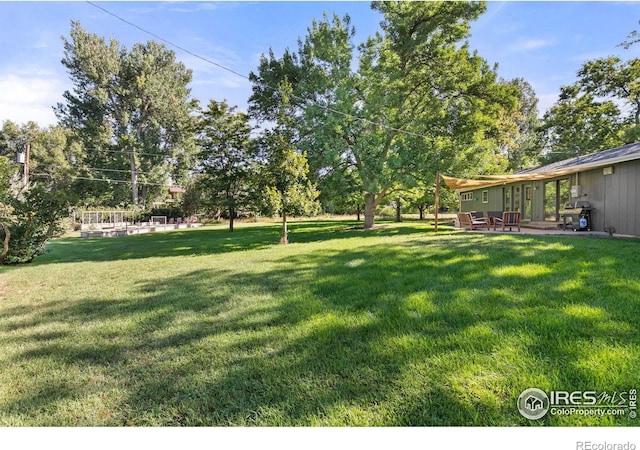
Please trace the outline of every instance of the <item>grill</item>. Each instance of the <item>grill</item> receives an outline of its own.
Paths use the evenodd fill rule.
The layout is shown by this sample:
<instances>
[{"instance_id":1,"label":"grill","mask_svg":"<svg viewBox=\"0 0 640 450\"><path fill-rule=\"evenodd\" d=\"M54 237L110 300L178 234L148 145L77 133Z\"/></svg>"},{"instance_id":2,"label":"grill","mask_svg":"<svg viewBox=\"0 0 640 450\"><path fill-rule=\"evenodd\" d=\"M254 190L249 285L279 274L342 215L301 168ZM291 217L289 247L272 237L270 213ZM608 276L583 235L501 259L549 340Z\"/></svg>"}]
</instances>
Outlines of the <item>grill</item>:
<instances>
[{"instance_id":1,"label":"grill","mask_svg":"<svg viewBox=\"0 0 640 450\"><path fill-rule=\"evenodd\" d=\"M591 212L593 208L590 206L589 202L583 201L579 201L572 205L568 205L565 207L566 213L562 215L563 219L563 225L564 229L571 229L574 231L591 231ZM574 210L571 212L568 210Z\"/></svg>"}]
</instances>

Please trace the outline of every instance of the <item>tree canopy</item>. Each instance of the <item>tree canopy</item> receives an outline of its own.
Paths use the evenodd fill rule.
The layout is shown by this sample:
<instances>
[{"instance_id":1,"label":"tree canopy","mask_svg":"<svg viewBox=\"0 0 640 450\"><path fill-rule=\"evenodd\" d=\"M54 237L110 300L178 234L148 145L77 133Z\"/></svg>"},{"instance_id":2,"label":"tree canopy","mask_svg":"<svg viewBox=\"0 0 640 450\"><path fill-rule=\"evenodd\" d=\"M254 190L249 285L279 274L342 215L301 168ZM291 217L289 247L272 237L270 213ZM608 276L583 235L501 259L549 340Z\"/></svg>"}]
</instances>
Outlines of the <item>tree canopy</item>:
<instances>
[{"instance_id":1,"label":"tree canopy","mask_svg":"<svg viewBox=\"0 0 640 450\"><path fill-rule=\"evenodd\" d=\"M331 176L335 185L336 178L356 175L365 202L365 228L373 227L375 208L382 200L397 191L415 186L419 180L433 175L437 169L457 171L490 170L505 164L493 137L499 130L495 127L500 114L516 108L516 91L511 86L497 83L495 71L463 41L469 33L469 23L485 11L485 4L476 2L374 2L371 6L382 14L381 31L358 45L354 42L355 32L348 17L324 16L322 20L313 22L304 40L300 40L297 54L288 50L278 59L272 52L262 57L257 74L250 75L254 85L249 107L256 117L273 120L277 108L278 92L273 88L285 78L293 84L292 113L299 133L298 150L307 152L312 171L319 180Z\"/></svg>"},{"instance_id":2,"label":"tree canopy","mask_svg":"<svg viewBox=\"0 0 640 450\"><path fill-rule=\"evenodd\" d=\"M196 104L190 97L191 71L177 61L174 53L155 41L135 44L129 52L114 39L108 41L103 38L85 31L78 22L72 22L71 40L64 39L65 58L61 62L68 70L75 89L64 93L65 102L57 105L56 111L61 123L73 131L86 149L84 161L88 177L130 182L130 203L144 205L148 193L154 186L165 185L168 177L180 182L186 176L195 150L192 113Z\"/></svg>"},{"instance_id":3,"label":"tree canopy","mask_svg":"<svg viewBox=\"0 0 640 450\"><path fill-rule=\"evenodd\" d=\"M251 138L252 127L249 123L249 117L244 113L236 111L237 107L230 107L225 101L219 102L211 100L207 109L203 112L197 127L198 131L197 143L200 149L197 171L202 175L198 180L200 189L206 192L206 203L211 207L219 207L228 211L229 223L229 230L233 231L234 220L239 208L248 206L252 197L252 183L256 161L256 150Z\"/></svg>"}]
</instances>

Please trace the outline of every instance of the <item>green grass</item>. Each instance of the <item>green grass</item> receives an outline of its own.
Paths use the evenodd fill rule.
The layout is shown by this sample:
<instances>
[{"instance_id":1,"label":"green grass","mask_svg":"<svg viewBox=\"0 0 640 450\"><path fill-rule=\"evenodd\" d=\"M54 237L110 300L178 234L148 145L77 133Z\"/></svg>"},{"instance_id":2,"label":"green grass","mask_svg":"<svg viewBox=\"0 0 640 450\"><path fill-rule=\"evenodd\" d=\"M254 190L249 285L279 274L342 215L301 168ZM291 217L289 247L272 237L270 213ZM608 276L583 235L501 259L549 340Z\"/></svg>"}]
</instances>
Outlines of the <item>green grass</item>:
<instances>
[{"instance_id":1,"label":"green grass","mask_svg":"<svg viewBox=\"0 0 640 450\"><path fill-rule=\"evenodd\" d=\"M278 224L240 224L232 235L220 227L106 239L62 238L49 244L50 252L28 266L0 268L0 426L168 425L353 426L441 425L637 425L637 421L619 417L546 416L535 423L520 416L515 403L523 389L623 391L638 387L640 368L640 241L581 236L571 232L566 236L487 235L444 231L435 236L430 226L421 223L385 224L385 228L368 232L348 228L355 223L310 221L291 224L290 246L278 246Z\"/></svg>"}]
</instances>

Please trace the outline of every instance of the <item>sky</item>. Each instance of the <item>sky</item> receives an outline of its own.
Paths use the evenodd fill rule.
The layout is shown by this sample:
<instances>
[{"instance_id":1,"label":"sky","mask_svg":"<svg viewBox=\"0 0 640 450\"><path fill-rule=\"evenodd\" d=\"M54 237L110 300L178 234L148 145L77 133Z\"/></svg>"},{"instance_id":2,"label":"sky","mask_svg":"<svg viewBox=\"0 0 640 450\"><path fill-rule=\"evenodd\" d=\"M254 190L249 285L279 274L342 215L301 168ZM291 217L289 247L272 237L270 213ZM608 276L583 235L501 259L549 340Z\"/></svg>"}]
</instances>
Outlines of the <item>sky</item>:
<instances>
[{"instance_id":1,"label":"sky","mask_svg":"<svg viewBox=\"0 0 640 450\"><path fill-rule=\"evenodd\" d=\"M200 58L206 59L246 76L257 68L260 56L272 48L277 57L288 47L294 50L314 18L321 18L323 13L349 14L356 29L356 42L361 42L377 31L381 16L370 8L369 2L266 2L262 1L218 2L128 2L56 2L0 1L0 123L9 120L19 123L34 121L43 127L57 123L53 108L73 86L61 61L64 56L62 36L68 37L71 21L79 21L85 29L108 39L112 38L128 48L137 42L164 39L167 47L175 51L178 59L193 71L192 94L204 106L212 99L223 100L245 111L252 84L246 79ZM470 46L491 64L497 64L499 76L506 79L523 78L532 85L539 99L539 115L543 114L557 99L561 87L576 82L576 73L585 61L616 54L624 59L640 57L640 43L628 50L618 46L634 30L640 30L640 2L497 2L489 1L485 14L471 24Z\"/></svg>"}]
</instances>

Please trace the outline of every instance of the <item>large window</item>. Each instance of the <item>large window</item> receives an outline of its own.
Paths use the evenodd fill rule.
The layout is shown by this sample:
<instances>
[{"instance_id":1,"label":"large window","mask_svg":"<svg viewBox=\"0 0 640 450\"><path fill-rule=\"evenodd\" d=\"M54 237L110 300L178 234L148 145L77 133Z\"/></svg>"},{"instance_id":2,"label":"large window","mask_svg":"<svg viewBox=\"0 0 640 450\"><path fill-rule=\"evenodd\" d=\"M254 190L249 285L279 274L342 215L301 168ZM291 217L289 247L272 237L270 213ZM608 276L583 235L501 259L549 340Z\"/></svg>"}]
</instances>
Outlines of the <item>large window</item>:
<instances>
[{"instance_id":1,"label":"large window","mask_svg":"<svg viewBox=\"0 0 640 450\"><path fill-rule=\"evenodd\" d=\"M565 213L565 207L570 204L571 197L570 190L570 179L563 179L545 182L544 186L544 203L545 221L560 221L561 215Z\"/></svg>"},{"instance_id":2,"label":"large window","mask_svg":"<svg viewBox=\"0 0 640 450\"><path fill-rule=\"evenodd\" d=\"M558 189L557 191L558 180L547 182L544 183L544 221L555 221L559 220L558 215Z\"/></svg>"},{"instance_id":3,"label":"large window","mask_svg":"<svg viewBox=\"0 0 640 450\"><path fill-rule=\"evenodd\" d=\"M523 192L522 217L524 219L532 219L532 185L523 185Z\"/></svg>"},{"instance_id":4,"label":"large window","mask_svg":"<svg viewBox=\"0 0 640 450\"><path fill-rule=\"evenodd\" d=\"M512 187L510 186L504 188L504 210L507 211L511 211L512 207L511 196L512 191Z\"/></svg>"},{"instance_id":5,"label":"large window","mask_svg":"<svg viewBox=\"0 0 640 450\"><path fill-rule=\"evenodd\" d=\"M559 214L565 213L566 206L570 205L571 201L571 192L570 194L571 187L571 183L570 179L563 179L559 181Z\"/></svg>"}]
</instances>

